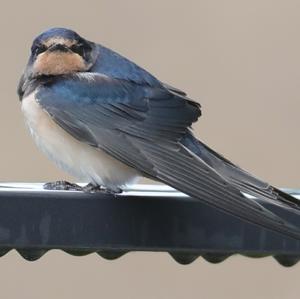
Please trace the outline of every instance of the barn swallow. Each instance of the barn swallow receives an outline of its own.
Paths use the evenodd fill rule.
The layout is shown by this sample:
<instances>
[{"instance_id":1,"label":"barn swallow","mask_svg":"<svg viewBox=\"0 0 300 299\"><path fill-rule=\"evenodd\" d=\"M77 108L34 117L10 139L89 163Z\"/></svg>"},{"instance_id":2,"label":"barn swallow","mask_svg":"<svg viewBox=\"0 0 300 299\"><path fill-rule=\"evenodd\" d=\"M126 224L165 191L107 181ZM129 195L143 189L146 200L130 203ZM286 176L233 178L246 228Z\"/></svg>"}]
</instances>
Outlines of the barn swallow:
<instances>
[{"instance_id":1,"label":"barn swallow","mask_svg":"<svg viewBox=\"0 0 300 299\"><path fill-rule=\"evenodd\" d=\"M276 206L299 216L299 203L296 199L246 172L207 146L194 136L191 126L201 116L201 105L186 96L185 92L162 82L139 66L108 48L85 39L72 30L61 28L53 28L37 36L33 42L29 60L18 86L18 93L26 123L38 147L63 170L81 180L89 182L86 191L103 186L113 192L118 192L121 187L134 182L140 177L146 177L166 184L190 196L245 220L300 240L300 228L279 216L268 206ZM62 181L44 184L46 189L79 189L77 185Z\"/></svg>"}]
</instances>

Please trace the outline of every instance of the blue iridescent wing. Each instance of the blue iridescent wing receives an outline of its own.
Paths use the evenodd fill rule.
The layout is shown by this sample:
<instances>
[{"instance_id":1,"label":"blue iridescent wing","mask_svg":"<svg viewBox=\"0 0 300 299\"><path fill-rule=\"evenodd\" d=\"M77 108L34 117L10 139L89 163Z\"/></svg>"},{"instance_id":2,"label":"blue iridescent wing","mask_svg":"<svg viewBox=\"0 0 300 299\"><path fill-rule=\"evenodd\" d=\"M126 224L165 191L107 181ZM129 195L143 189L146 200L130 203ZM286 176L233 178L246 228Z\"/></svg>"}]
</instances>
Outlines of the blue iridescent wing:
<instances>
[{"instance_id":1,"label":"blue iridescent wing","mask_svg":"<svg viewBox=\"0 0 300 299\"><path fill-rule=\"evenodd\" d=\"M58 124L75 138L81 141L102 149L115 158L137 169L146 176L165 183L191 196L239 217L249 221L288 235L300 239L300 233L299 229L278 217L253 199L243 196L239 189L229 180L224 177L225 172L213 167L209 160L205 161L197 151L201 151L189 129L191 125L200 115L200 106L178 92L173 92L161 86L153 86L138 84L130 81L117 79L101 75L89 74L80 74L53 80L41 86L36 95L38 102Z\"/></svg>"}]
</instances>

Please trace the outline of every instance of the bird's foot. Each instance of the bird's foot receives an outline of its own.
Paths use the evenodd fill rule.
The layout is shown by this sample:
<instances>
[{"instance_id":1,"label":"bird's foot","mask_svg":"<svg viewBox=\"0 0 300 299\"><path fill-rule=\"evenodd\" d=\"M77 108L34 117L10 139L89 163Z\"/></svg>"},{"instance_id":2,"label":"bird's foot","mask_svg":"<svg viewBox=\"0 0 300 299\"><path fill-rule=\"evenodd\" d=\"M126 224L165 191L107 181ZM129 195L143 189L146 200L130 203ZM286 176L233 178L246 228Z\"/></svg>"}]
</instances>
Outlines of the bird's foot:
<instances>
[{"instance_id":1,"label":"bird's foot","mask_svg":"<svg viewBox=\"0 0 300 299\"><path fill-rule=\"evenodd\" d=\"M87 193L93 193L100 192L110 194L115 194L113 195L119 194L123 192L123 190L119 188L114 188L114 189L103 187L105 186L95 185L91 183L90 183L83 187L82 186L82 190Z\"/></svg>"},{"instance_id":2,"label":"bird's foot","mask_svg":"<svg viewBox=\"0 0 300 299\"><path fill-rule=\"evenodd\" d=\"M76 184L65 181L62 180L62 181L49 182L44 184L43 187L46 190L61 190L78 191L82 191L83 189L84 188Z\"/></svg>"},{"instance_id":3,"label":"bird's foot","mask_svg":"<svg viewBox=\"0 0 300 299\"><path fill-rule=\"evenodd\" d=\"M122 193L124 191L120 188L116 187L117 188L104 188L105 191L103 192L110 194L117 195Z\"/></svg>"},{"instance_id":4,"label":"bird's foot","mask_svg":"<svg viewBox=\"0 0 300 299\"><path fill-rule=\"evenodd\" d=\"M82 191L86 193L93 193L100 192L104 192L104 188L103 187L99 185L95 185L91 183L87 184L86 186L82 187Z\"/></svg>"}]
</instances>

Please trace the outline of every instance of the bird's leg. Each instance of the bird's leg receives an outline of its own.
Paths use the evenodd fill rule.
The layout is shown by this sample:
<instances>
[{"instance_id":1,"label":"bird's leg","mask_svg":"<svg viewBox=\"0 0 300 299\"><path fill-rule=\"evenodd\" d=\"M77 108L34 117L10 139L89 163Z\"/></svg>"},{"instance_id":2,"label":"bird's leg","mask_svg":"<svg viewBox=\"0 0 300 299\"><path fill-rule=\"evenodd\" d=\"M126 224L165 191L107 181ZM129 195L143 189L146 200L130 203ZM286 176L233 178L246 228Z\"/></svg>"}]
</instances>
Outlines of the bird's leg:
<instances>
[{"instance_id":1,"label":"bird's leg","mask_svg":"<svg viewBox=\"0 0 300 299\"><path fill-rule=\"evenodd\" d=\"M61 190L78 191L82 191L83 189L84 188L76 184L61 180L62 181L49 182L44 184L43 187L46 190Z\"/></svg>"},{"instance_id":2,"label":"bird's leg","mask_svg":"<svg viewBox=\"0 0 300 299\"><path fill-rule=\"evenodd\" d=\"M82 188L83 191L89 193L93 193L100 192L110 194L115 194L113 195L119 194L123 192L122 189L118 188L110 189L112 188L107 188L103 186L99 185L96 185L92 183L90 183L88 184Z\"/></svg>"},{"instance_id":3,"label":"bird's leg","mask_svg":"<svg viewBox=\"0 0 300 299\"><path fill-rule=\"evenodd\" d=\"M83 192L89 193L104 192L104 188L100 185L96 185L92 183L87 184L86 186L82 187Z\"/></svg>"},{"instance_id":4,"label":"bird's leg","mask_svg":"<svg viewBox=\"0 0 300 299\"><path fill-rule=\"evenodd\" d=\"M109 194L118 195L116 194L121 194L123 191L121 188L117 187L115 188L104 188L104 192Z\"/></svg>"}]
</instances>

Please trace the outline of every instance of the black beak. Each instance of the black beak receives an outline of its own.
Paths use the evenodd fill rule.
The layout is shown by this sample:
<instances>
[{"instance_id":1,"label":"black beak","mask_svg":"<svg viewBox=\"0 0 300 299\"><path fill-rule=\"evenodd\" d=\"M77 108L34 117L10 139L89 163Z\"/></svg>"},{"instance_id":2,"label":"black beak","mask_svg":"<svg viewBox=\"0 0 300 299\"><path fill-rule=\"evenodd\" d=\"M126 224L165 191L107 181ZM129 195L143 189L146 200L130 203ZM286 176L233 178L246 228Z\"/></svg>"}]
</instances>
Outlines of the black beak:
<instances>
[{"instance_id":1,"label":"black beak","mask_svg":"<svg viewBox=\"0 0 300 299\"><path fill-rule=\"evenodd\" d=\"M66 46L62 44L56 44L52 45L47 49L51 52L57 51L66 52L70 51L70 49Z\"/></svg>"}]
</instances>

